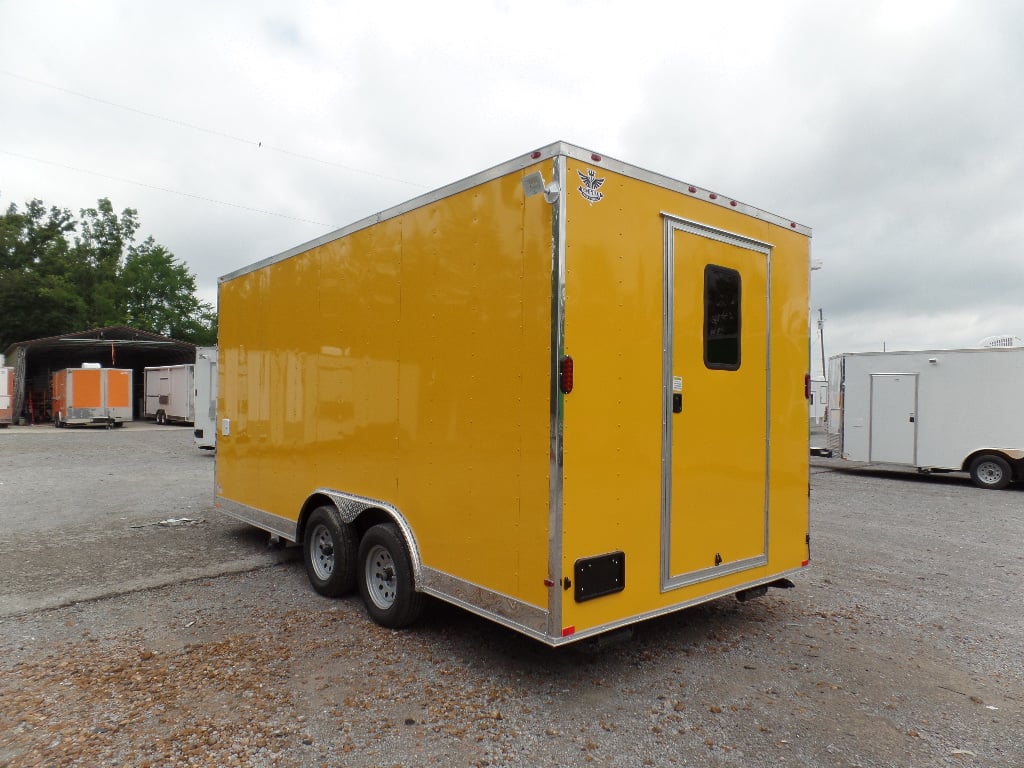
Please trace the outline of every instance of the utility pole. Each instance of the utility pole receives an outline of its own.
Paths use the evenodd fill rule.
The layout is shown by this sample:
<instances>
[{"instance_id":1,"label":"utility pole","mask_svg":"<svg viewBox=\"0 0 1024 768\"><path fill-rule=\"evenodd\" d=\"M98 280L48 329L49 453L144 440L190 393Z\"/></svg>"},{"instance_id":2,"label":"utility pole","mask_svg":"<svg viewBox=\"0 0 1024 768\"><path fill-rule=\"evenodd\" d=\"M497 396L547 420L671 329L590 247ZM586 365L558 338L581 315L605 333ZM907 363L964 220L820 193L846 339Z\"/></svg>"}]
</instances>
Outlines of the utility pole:
<instances>
[{"instance_id":1,"label":"utility pole","mask_svg":"<svg viewBox=\"0 0 1024 768\"><path fill-rule=\"evenodd\" d=\"M827 380L827 376L825 362L825 355L823 335L823 310L819 307L818 331L819 329L819 341L821 361L822 378Z\"/></svg>"}]
</instances>

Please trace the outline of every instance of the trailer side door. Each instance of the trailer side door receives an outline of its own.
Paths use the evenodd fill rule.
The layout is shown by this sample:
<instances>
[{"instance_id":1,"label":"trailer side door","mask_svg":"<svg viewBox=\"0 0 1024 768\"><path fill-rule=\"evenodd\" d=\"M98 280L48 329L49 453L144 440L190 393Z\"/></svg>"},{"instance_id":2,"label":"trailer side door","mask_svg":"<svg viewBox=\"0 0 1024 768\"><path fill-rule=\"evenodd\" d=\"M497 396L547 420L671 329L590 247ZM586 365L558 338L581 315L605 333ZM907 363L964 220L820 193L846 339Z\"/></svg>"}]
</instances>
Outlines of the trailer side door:
<instances>
[{"instance_id":1,"label":"trailer side door","mask_svg":"<svg viewBox=\"0 0 1024 768\"><path fill-rule=\"evenodd\" d=\"M872 373L870 379L870 413L869 460L875 462L906 464L916 464L917 431L917 404L918 374Z\"/></svg>"},{"instance_id":2,"label":"trailer side door","mask_svg":"<svg viewBox=\"0 0 1024 768\"><path fill-rule=\"evenodd\" d=\"M767 561L768 497L768 413L770 245L687 220L665 217L665 250L663 376L662 525L662 590L672 589L764 565Z\"/></svg>"}]
</instances>

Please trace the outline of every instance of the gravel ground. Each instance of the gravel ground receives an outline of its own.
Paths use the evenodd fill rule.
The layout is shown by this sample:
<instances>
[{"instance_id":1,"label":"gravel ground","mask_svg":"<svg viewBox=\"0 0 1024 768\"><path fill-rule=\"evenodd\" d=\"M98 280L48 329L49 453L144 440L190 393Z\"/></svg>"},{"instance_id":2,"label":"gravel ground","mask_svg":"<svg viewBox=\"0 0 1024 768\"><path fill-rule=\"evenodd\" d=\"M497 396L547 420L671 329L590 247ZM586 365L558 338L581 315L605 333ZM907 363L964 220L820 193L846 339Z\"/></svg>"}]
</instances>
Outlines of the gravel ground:
<instances>
[{"instance_id":1,"label":"gravel ground","mask_svg":"<svg viewBox=\"0 0 1024 768\"><path fill-rule=\"evenodd\" d=\"M295 550L267 551L265 537L220 517L211 506L212 460L191 448L186 429L134 427L96 432L28 428L0 431L0 520L8 537L0 546L0 766L723 766L1024 766L1024 623L1022 604L1024 490L979 491L959 476L923 477L815 459L811 470L813 567L800 576L796 588L742 605L727 599L639 625L629 640L551 649L451 607L432 601L419 624L397 633L371 624L357 598L326 600L311 590ZM189 524L159 525L183 517Z\"/></svg>"}]
</instances>

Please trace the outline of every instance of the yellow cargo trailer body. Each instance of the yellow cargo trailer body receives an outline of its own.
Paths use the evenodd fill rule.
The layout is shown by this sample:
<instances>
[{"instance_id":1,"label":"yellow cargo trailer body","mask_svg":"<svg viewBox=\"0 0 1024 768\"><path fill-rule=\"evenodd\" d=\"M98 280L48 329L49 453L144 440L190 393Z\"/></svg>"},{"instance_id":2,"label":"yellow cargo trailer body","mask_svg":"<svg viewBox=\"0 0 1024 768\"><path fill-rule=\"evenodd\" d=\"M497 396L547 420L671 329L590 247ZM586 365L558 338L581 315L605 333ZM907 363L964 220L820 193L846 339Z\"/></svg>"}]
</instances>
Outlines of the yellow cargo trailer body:
<instances>
[{"instance_id":1,"label":"yellow cargo trailer body","mask_svg":"<svg viewBox=\"0 0 1024 768\"><path fill-rule=\"evenodd\" d=\"M394 627L414 620L420 593L440 597L555 646L727 594L753 595L808 563L806 402L809 229L713 193L558 142L220 279L220 349L216 493L223 511L302 545L311 582L326 595L359 588L373 619Z\"/></svg>"}]
</instances>

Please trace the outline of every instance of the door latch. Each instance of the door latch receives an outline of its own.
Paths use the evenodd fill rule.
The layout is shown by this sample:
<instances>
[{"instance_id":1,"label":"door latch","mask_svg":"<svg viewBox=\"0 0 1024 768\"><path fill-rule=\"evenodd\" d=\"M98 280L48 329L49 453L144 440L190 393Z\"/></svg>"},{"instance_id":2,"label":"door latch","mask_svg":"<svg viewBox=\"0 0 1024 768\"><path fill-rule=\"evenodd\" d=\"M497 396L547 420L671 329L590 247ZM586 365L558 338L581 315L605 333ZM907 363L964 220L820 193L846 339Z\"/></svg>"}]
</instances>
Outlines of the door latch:
<instances>
[{"instance_id":1,"label":"door latch","mask_svg":"<svg viewBox=\"0 0 1024 768\"><path fill-rule=\"evenodd\" d=\"M682 393L674 393L672 397L672 411L676 414L681 413L682 409Z\"/></svg>"}]
</instances>

